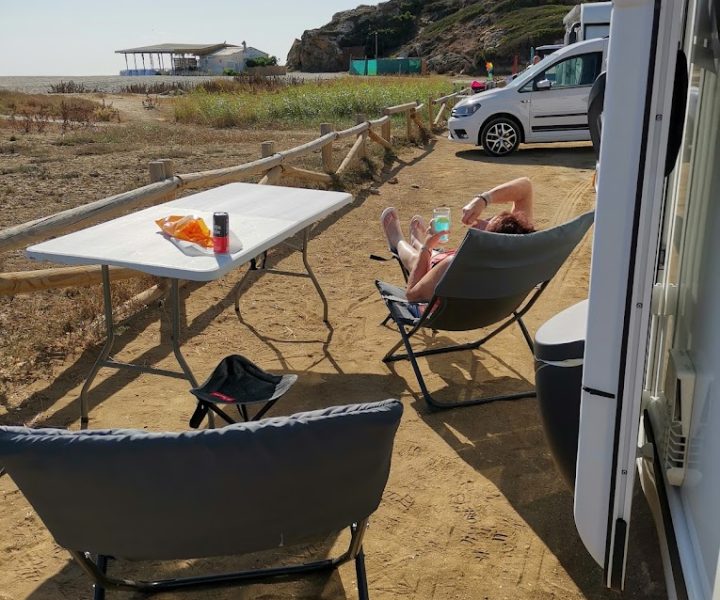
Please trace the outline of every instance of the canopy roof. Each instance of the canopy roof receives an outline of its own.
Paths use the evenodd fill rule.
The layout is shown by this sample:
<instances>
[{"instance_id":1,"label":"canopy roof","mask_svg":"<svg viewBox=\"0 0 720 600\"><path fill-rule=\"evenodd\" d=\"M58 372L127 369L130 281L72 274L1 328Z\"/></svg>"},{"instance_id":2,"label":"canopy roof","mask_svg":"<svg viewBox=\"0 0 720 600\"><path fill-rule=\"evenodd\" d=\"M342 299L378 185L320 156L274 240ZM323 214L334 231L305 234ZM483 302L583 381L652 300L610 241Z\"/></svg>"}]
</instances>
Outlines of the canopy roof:
<instances>
[{"instance_id":1,"label":"canopy roof","mask_svg":"<svg viewBox=\"0 0 720 600\"><path fill-rule=\"evenodd\" d=\"M229 44L225 43L207 44L181 44L167 43L126 49L116 50L115 53L132 54L144 53L153 54L161 53L168 54L193 54L199 56L209 54L220 49L237 46L233 44Z\"/></svg>"}]
</instances>

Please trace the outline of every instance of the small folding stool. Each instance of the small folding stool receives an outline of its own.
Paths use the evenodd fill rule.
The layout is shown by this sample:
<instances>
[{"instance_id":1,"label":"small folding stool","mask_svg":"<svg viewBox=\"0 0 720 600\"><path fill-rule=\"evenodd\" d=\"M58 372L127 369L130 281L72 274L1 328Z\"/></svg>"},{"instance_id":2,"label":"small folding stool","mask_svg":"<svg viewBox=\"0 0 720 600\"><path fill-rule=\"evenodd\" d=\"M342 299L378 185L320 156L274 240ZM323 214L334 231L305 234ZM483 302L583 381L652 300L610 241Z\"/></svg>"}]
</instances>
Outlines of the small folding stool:
<instances>
[{"instance_id":1,"label":"small folding stool","mask_svg":"<svg viewBox=\"0 0 720 600\"><path fill-rule=\"evenodd\" d=\"M219 405L236 405L243 421L259 420L297 380L297 374L275 375L263 370L242 355L231 355L224 358L201 386L189 390L197 397L198 405L189 422L190 427L197 429L210 410L228 423L236 423ZM253 416L249 415L247 408L248 404L263 404Z\"/></svg>"}]
</instances>

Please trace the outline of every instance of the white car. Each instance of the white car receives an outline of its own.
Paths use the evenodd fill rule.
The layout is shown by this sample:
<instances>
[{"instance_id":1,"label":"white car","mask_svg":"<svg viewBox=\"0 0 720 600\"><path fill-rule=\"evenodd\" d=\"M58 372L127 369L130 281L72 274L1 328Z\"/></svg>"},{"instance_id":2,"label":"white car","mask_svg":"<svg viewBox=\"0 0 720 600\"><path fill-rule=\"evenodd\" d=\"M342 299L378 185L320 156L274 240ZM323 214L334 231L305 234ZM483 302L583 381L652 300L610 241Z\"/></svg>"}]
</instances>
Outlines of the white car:
<instances>
[{"instance_id":1,"label":"white car","mask_svg":"<svg viewBox=\"0 0 720 600\"><path fill-rule=\"evenodd\" d=\"M607 52L608 38L585 41L563 47L521 73L505 87L493 89L473 95L459 102L453 109L448 123L449 139L455 142L482 146L485 152L492 156L502 156L512 153L520 143L541 143L567 141L582 141L590 139L587 116L588 96L593 83L603 69Z\"/></svg>"}]
</instances>

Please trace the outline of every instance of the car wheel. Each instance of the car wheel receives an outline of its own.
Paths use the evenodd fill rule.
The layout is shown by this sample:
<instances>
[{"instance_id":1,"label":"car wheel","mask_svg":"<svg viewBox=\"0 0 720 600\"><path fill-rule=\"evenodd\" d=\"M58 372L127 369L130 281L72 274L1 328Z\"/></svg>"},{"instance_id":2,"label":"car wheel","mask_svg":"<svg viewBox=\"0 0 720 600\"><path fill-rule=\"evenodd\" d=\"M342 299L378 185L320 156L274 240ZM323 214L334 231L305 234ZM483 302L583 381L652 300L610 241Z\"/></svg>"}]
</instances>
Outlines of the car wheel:
<instances>
[{"instance_id":1,"label":"car wheel","mask_svg":"<svg viewBox=\"0 0 720 600\"><path fill-rule=\"evenodd\" d=\"M520 142L520 129L516 122L506 117L498 117L490 120L484 127L480 136L480 142L484 150L488 155L497 157L507 155L515 151Z\"/></svg>"}]
</instances>

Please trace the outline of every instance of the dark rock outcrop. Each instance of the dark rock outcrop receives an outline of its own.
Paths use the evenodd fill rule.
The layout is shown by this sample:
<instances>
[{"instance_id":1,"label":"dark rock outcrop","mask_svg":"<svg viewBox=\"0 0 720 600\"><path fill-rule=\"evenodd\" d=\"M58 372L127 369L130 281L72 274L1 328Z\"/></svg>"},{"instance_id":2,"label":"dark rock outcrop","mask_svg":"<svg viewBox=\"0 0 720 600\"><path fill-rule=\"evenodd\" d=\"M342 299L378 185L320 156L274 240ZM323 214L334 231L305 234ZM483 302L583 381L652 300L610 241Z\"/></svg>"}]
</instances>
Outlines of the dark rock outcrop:
<instances>
[{"instance_id":1,"label":"dark rock outcrop","mask_svg":"<svg viewBox=\"0 0 720 600\"><path fill-rule=\"evenodd\" d=\"M304 32L301 39L295 41L288 55L287 64L289 69L310 72L329 72L347 70L347 64L343 59L343 52L335 36L329 33L318 30L309 30Z\"/></svg>"},{"instance_id":2,"label":"dark rock outcrop","mask_svg":"<svg viewBox=\"0 0 720 600\"><path fill-rule=\"evenodd\" d=\"M305 31L292 47L285 62L291 71L347 71L350 57L381 57L404 56L420 56L427 59L428 68L434 72L480 73L486 60L492 60L498 68L509 66L517 53L522 61L528 60L530 47L558 41L563 32L562 17L577 0L389 0L375 6L362 5L355 9L336 13L328 24L317 29Z\"/></svg>"}]
</instances>

